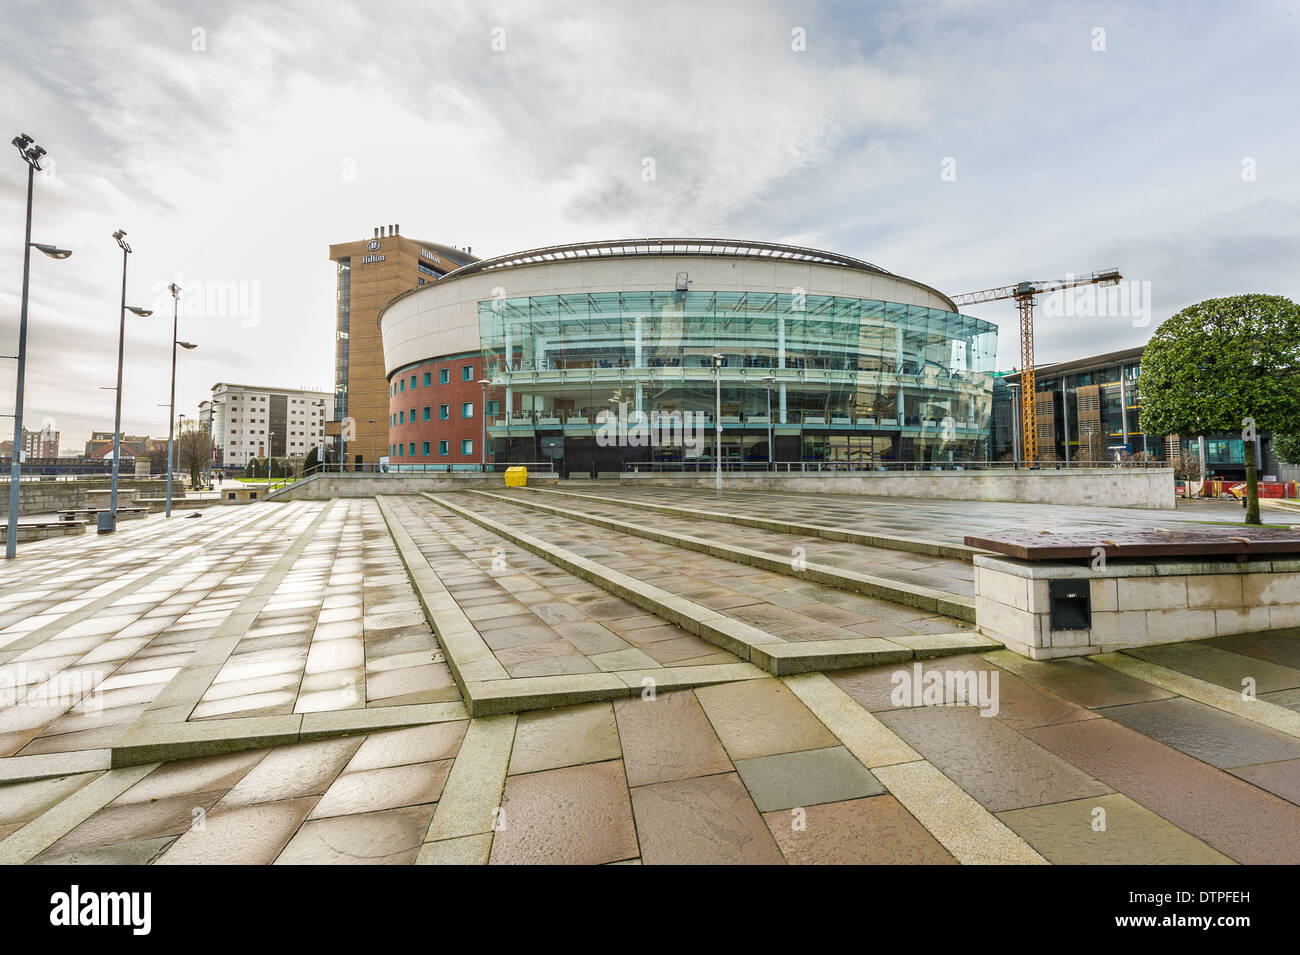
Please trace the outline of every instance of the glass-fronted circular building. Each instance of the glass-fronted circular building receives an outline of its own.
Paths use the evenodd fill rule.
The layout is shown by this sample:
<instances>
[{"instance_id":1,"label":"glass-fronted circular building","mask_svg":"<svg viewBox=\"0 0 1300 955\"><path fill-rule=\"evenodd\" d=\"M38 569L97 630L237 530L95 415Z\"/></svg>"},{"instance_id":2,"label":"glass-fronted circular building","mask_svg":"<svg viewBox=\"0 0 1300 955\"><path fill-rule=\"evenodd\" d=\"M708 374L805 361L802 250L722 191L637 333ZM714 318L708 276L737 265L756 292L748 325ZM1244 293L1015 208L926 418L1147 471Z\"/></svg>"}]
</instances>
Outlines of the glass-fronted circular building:
<instances>
[{"instance_id":1,"label":"glass-fronted circular building","mask_svg":"<svg viewBox=\"0 0 1300 955\"><path fill-rule=\"evenodd\" d=\"M903 462L944 464L986 459L997 326L959 313L951 299L933 288L845 255L766 242L665 238L560 245L481 260L395 298L379 315L390 393L389 466L474 467L483 462L550 462L565 475L603 474L635 467L712 467L721 419L721 456L727 466L810 465L871 469Z\"/></svg>"}]
</instances>

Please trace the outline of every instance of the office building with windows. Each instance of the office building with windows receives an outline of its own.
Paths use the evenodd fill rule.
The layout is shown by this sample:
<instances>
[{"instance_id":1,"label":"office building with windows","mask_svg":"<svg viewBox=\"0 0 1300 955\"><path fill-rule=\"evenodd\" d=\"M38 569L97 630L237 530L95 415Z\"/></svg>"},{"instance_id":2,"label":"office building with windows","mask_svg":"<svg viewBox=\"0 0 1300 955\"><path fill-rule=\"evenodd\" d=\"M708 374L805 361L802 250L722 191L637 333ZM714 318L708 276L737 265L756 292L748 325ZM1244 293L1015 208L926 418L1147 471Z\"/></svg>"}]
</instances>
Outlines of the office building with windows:
<instances>
[{"instance_id":1,"label":"office building with windows","mask_svg":"<svg viewBox=\"0 0 1300 955\"><path fill-rule=\"evenodd\" d=\"M1198 477L1203 439L1207 477L1238 481L1245 478L1245 456L1241 435L1147 435L1141 425L1141 363L1144 345L1036 367L1036 421L1040 462L1102 463L1131 460L1160 461L1190 467ZM995 376L991 445L994 458L1010 460L1018 447L1018 392L1021 376L1015 371ZM1279 464L1271 450L1271 436L1266 433L1258 437L1257 457L1261 475L1292 481L1294 468Z\"/></svg>"},{"instance_id":2,"label":"office building with windows","mask_svg":"<svg viewBox=\"0 0 1300 955\"><path fill-rule=\"evenodd\" d=\"M480 462L546 462L565 475L613 473L631 466L712 467L720 402L721 456L730 467L817 461L820 466L870 468L905 461L943 465L986 458L997 328L986 321L959 314L952 300L934 288L838 253L763 242L664 238L560 245L478 261L449 273L433 284L398 295L378 315L388 384L389 463L417 467L474 467ZM663 440L605 440L601 421L681 417L688 413L710 429L702 450L669 436Z\"/></svg>"},{"instance_id":3,"label":"office building with windows","mask_svg":"<svg viewBox=\"0 0 1300 955\"><path fill-rule=\"evenodd\" d=\"M210 422L210 433L213 446L213 464L218 467L245 468L251 459L264 460L268 455L278 459L305 459L313 447L320 449L324 444L325 426L332 394L322 390L290 389L217 382L213 387L210 405L202 412Z\"/></svg>"},{"instance_id":4,"label":"office building with windows","mask_svg":"<svg viewBox=\"0 0 1300 955\"><path fill-rule=\"evenodd\" d=\"M475 261L469 251L401 236L399 225L377 227L370 238L329 246L329 256L335 265L336 283L335 350L335 379L328 433L339 454L345 455L348 462L363 465L381 456L388 444L388 392L378 322L379 311L397 294L433 283L448 272Z\"/></svg>"}]
</instances>

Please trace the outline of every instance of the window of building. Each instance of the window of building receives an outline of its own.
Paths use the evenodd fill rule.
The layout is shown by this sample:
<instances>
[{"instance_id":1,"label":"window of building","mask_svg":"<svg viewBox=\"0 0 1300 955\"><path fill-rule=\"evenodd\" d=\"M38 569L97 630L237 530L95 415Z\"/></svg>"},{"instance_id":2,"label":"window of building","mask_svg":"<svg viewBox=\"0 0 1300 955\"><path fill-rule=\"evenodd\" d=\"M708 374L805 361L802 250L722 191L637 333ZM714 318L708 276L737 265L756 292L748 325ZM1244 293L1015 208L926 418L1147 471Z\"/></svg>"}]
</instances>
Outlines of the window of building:
<instances>
[{"instance_id":1,"label":"window of building","mask_svg":"<svg viewBox=\"0 0 1300 955\"><path fill-rule=\"evenodd\" d=\"M423 386L430 386L432 378L431 373L426 371L423 375Z\"/></svg>"},{"instance_id":2,"label":"window of building","mask_svg":"<svg viewBox=\"0 0 1300 955\"><path fill-rule=\"evenodd\" d=\"M462 418L474 418L474 403L470 401L462 403Z\"/></svg>"},{"instance_id":3,"label":"window of building","mask_svg":"<svg viewBox=\"0 0 1300 955\"><path fill-rule=\"evenodd\" d=\"M405 411L398 413L398 423L400 424L404 423L404 417Z\"/></svg>"},{"instance_id":4,"label":"window of building","mask_svg":"<svg viewBox=\"0 0 1300 955\"><path fill-rule=\"evenodd\" d=\"M403 457L403 449L402 445L397 445L397 457Z\"/></svg>"},{"instance_id":5,"label":"window of building","mask_svg":"<svg viewBox=\"0 0 1300 955\"><path fill-rule=\"evenodd\" d=\"M462 455L473 455L473 439L463 439L461 442L461 451Z\"/></svg>"},{"instance_id":6,"label":"window of building","mask_svg":"<svg viewBox=\"0 0 1300 955\"><path fill-rule=\"evenodd\" d=\"M422 421L431 421L431 406L425 406L422 410Z\"/></svg>"},{"instance_id":7,"label":"window of building","mask_svg":"<svg viewBox=\"0 0 1300 955\"><path fill-rule=\"evenodd\" d=\"M485 414L488 415L500 414L499 400L491 400L486 403L485 408Z\"/></svg>"},{"instance_id":8,"label":"window of building","mask_svg":"<svg viewBox=\"0 0 1300 955\"><path fill-rule=\"evenodd\" d=\"M410 378L410 388L415 389L417 385L417 376L413 374Z\"/></svg>"},{"instance_id":9,"label":"window of building","mask_svg":"<svg viewBox=\"0 0 1300 955\"><path fill-rule=\"evenodd\" d=\"M430 452L430 442L422 442L422 456L429 456Z\"/></svg>"},{"instance_id":10,"label":"window of building","mask_svg":"<svg viewBox=\"0 0 1300 955\"><path fill-rule=\"evenodd\" d=\"M400 390L404 392L405 388L405 380L403 379L400 383Z\"/></svg>"},{"instance_id":11,"label":"window of building","mask_svg":"<svg viewBox=\"0 0 1300 955\"><path fill-rule=\"evenodd\" d=\"M474 365L467 365L462 367L462 381L474 381Z\"/></svg>"},{"instance_id":12,"label":"window of building","mask_svg":"<svg viewBox=\"0 0 1300 955\"><path fill-rule=\"evenodd\" d=\"M446 456L449 452L449 442L446 440L439 440L439 455Z\"/></svg>"},{"instance_id":13,"label":"window of building","mask_svg":"<svg viewBox=\"0 0 1300 955\"><path fill-rule=\"evenodd\" d=\"M412 424L416 422L416 409L411 407L410 412L409 420Z\"/></svg>"},{"instance_id":14,"label":"window of building","mask_svg":"<svg viewBox=\"0 0 1300 955\"><path fill-rule=\"evenodd\" d=\"M445 384L449 383L449 369L444 368L440 370L439 375L439 379L441 384Z\"/></svg>"},{"instance_id":15,"label":"window of building","mask_svg":"<svg viewBox=\"0 0 1300 955\"><path fill-rule=\"evenodd\" d=\"M439 407L439 420L445 420L449 419L449 404L441 404Z\"/></svg>"},{"instance_id":16,"label":"window of building","mask_svg":"<svg viewBox=\"0 0 1300 955\"><path fill-rule=\"evenodd\" d=\"M409 445L409 456L414 457L415 455L415 443L411 442Z\"/></svg>"}]
</instances>

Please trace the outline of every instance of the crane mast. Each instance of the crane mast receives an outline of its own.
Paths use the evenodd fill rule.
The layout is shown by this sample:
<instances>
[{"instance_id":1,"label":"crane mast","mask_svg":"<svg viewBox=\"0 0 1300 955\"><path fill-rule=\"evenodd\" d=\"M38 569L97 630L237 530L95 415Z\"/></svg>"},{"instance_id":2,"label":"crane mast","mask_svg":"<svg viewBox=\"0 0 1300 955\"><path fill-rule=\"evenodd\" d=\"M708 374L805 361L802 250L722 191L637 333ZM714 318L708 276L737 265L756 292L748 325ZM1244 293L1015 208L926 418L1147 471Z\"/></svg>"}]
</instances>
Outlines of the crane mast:
<instances>
[{"instance_id":1,"label":"crane mast","mask_svg":"<svg viewBox=\"0 0 1300 955\"><path fill-rule=\"evenodd\" d=\"M1021 453L1024 459L1032 464L1038 460L1038 447L1034 342L1034 311L1035 295L1087 285L1115 285L1123 278L1116 267L1079 276L1069 275L1062 279L1038 281L1023 281L1015 284L952 296L952 301L959 306L977 304L1013 298L1017 301L1020 329L1020 393Z\"/></svg>"}]
</instances>

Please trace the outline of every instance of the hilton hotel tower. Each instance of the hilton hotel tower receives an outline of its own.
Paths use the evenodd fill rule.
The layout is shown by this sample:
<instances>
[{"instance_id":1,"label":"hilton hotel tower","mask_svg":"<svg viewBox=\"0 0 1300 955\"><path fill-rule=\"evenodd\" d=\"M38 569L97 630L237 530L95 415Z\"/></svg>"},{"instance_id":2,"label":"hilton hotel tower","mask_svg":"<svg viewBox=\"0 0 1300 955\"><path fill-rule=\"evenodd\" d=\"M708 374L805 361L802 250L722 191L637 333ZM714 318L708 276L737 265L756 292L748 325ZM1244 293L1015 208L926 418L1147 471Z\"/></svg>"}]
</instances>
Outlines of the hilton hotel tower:
<instances>
[{"instance_id":1,"label":"hilton hotel tower","mask_svg":"<svg viewBox=\"0 0 1300 955\"><path fill-rule=\"evenodd\" d=\"M352 419L352 433L342 446L348 464L374 464L388 449L389 392L384 365L378 315L383 306L403 292L432 283L457 268L478 260L466 250L403 237L397 224L375 228L372 238L329 246L329 256L336 266L336 350L333 410L327 429L339 449L345 421Z\"/></svg>"}]
</instances>

